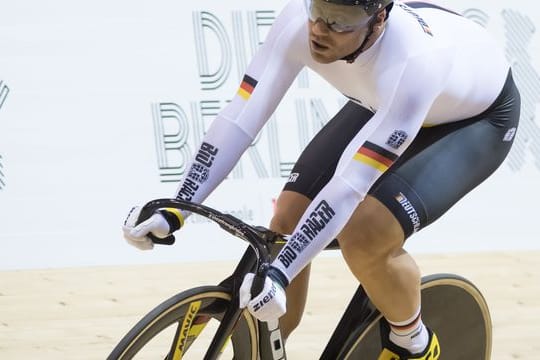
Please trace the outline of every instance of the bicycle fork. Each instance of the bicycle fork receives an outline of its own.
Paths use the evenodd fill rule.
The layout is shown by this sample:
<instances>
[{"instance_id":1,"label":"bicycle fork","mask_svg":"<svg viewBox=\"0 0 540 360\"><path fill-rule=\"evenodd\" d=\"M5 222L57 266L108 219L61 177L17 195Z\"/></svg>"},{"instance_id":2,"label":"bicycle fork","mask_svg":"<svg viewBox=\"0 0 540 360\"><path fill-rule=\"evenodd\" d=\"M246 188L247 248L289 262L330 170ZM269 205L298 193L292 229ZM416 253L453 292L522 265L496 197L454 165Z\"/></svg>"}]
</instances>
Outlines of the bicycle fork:
<instances>
[{"instance_id":1,"label":"bicycle fork","mask_svg":"<svg viewBox=\"0 0 540 360\"><path fill-rule=\"evenodd\" d=\"M274 320L267 322L258 321L259 333L259 343L260 359L265 360L269 359L276 360L285 360L287 359L283 340L279 326L279 320Z\"/></svg>"}]
</instances>

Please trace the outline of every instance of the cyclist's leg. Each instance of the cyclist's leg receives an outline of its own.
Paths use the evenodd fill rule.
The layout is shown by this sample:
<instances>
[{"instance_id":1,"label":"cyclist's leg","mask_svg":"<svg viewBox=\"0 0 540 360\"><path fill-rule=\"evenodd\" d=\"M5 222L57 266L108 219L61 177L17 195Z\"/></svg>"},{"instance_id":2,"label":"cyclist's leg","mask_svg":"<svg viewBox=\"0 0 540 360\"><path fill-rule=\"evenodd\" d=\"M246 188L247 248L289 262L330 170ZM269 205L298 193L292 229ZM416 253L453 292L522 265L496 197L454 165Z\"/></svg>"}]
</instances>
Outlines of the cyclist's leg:
<instances>
[{"instance_id":1,"label":"cyclist's leg","mask_svg":"<svg viewBox=\"0 0 540 360\"><path fill-rule=\"evenodd\" d=\"M416 311L420 304L420 272L414 260L402 247L405 236L400 223L384 204L372 196L367 196L350 218L348 223L338 236L340 247L348 266L362 284L364 288L376 306L386 318L397 321L406 319Z\"/></svg>"},{"instance_id":2,"label":"cyclist's leg","mask_svg":"<svg viewBox=\"0 0 540 360\"><path fill-rule=\"evenodd\" d=\"M292 171L288 181L278 199L276 205L275 214L271 222L271 229L285 234L291 234L297 223L311 201L326 184L333 175L338 161L345 148L354 136L366 123L372 117L373 113L352 102L348 102L319 132L313 139L299 157ZM287 289L287 312L280 320L281 329L284 339L288 336L300 322L304 308L307 292L309 276L309 264L293 281ZM276 254L279 249L275 249Z\"/></svg>"},{"instance_id":3,"label":"cyclist's leg","mask_svg":"<svg viewBox=\"0 0 540 360\"><path fill-rule=\"evenodd\" d=\"M429 339L429 332L418 318L420 307L420 272L414 260L402 247L405 238L405 234L400 223L384 204L372 196L367 196L354 212L346 226L338 236L338 240L344 257L351 271L360 282L373 303L387 320L397 324L407 324L407 330L410 326L417 335L413 338L403 338L404 342L399 345L406 347L412 353L419 353L423 351Z\"/></svg>"},{"instance_id":4,"label":"cyclist's leg","mask_svg":"<svg viewBox=\"0 0 540 360\"><path fill-rule=\"evenodd\" d=\"M285 315L280 318L280 327L283 339L287 339L291 332L299 325L305 306L308 288L310 269L310 265L307 265L289 285L286 290L287 300L287 311ZM297 223L311 201L308 197L299 193L285 190L281 193L276 202L275 212L270 224L270 229L283 234L291 234ZM274 257L278 253L282 246L275 246L272 252Z\"/></svg>"},{"instance_id":5,"label":"cyclist's leg","mask_svg":"<svg viewBox=\"0 0 540 360\"><path fill-rule=\"evenodd\" d=\"M510 77L496 102L484 113L471 119L432 128L422 129L413 143L388 172L384 174L372 188L370 195L359 206L338 238L345 258L351 269L361 282L374 303L388 320L395 323L402 323L406 320L414 319L420 303L419 287L420 281L419 273L414 261L402 248L404 239L437 219L460 199L488 177L500 166L509 151L519 119L519 95Z\"/></svg>"}]
</instances>

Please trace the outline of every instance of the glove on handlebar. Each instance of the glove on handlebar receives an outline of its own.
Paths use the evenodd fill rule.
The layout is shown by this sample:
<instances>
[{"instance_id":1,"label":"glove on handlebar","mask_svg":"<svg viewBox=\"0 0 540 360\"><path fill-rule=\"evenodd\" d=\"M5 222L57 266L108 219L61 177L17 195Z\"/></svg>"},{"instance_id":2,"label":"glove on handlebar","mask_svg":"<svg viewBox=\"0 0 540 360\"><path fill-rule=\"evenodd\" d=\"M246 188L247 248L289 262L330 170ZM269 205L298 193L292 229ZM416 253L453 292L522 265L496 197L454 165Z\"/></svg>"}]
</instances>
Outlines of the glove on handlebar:
<instances>
[{"instance_id":1,"label":"glove on handlebar","mask_svg":"<svg viewBox=\"0 0 540 360\"><path fill-rule=\"evenodd\" d=\"M262 321L271 321L279 319L286 311L286 299L285 288L288 284L287 278L276 268L270 267L264 280L264 284L262 290L257 294L252 294L251 292L255 274L251 273L246 274L239 291L239 304L240 308L246 308L253 316Z\"/></svg>"},{"instance_id":2,"label":"glove on handlebar","mask_svg":"<svg viewBox=\"0 0 540 360\"><path fill-rule=\"evenodd\" d=\"M154 243L149 235L152 234L159 239L167 237L171 233L177 230L183 225L184 219L183 215L176 209L161 209L155 213L149 218L142 222L137 224L142 207L136 206L131 209L124 223L123 228L124 237L129 244L136 247L141 250L149 250L153 248Z\"/></svg>"}]
</instances>

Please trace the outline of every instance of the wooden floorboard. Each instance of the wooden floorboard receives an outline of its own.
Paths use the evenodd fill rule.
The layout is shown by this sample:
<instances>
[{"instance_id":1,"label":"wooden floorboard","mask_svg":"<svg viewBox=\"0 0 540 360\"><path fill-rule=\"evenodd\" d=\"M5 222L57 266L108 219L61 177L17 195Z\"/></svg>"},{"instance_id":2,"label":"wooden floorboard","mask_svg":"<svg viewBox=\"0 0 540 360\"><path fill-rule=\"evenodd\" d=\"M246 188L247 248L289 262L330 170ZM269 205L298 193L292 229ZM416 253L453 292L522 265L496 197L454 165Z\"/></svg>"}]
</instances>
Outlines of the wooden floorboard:
<instances>
[{"instance_id":1,"label":"wooden floorboard","mask_svg":"<svg viewBox=\"0 0 540 360\"><path fill-rule=\"evenodd\" d=\"M0 359L104 359L113 346L144 313L176 292L197 285L216 283L231 269L233 264L229 262L213 262L202 264L183 264L12 271L0 271ZM473 281L483 293L490 307L493 323L493 360L536 359L540 353L540 251L438 255L415 255L423 274L446 272L459 274ZM289 359L317 359L349 298L354 291L356 283L340 257L324 257L316 260L313 267L307 308L301 325L290 338L288 344Z\"/></svg>"}]
</instances>

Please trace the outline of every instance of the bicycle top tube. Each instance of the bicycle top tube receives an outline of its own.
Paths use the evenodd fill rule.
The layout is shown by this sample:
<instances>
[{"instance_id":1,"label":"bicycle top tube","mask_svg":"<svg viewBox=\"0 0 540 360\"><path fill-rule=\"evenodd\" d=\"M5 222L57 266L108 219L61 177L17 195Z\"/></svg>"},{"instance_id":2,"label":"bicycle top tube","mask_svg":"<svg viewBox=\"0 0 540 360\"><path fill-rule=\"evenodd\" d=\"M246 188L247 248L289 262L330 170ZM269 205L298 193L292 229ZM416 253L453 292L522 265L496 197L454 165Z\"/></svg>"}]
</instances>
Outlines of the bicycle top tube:
<instances>
[{"instance_id":1,"label":"bicycle top tube","mask_svg":"<svg viewBox=\"0 0 540 360\"><path fill-rule=\"evenodd\" d=\"M268 244L279 242L281 240L281 235L263 227L255 227L248 224L230 214L225 214L207 206L177 199L164 198L153 200L144 205L137 220L137 224L141 223L153 215L157 210L165 208L173 208L191 212L197 214L215 222L223 229L231 234L248 242L253 249L259 262L268 262L270 259ZM157 238L151 233L147 235L157 244L171 244L176 240L172 234L164 239Z\"/></svg>"}]
</instances>

